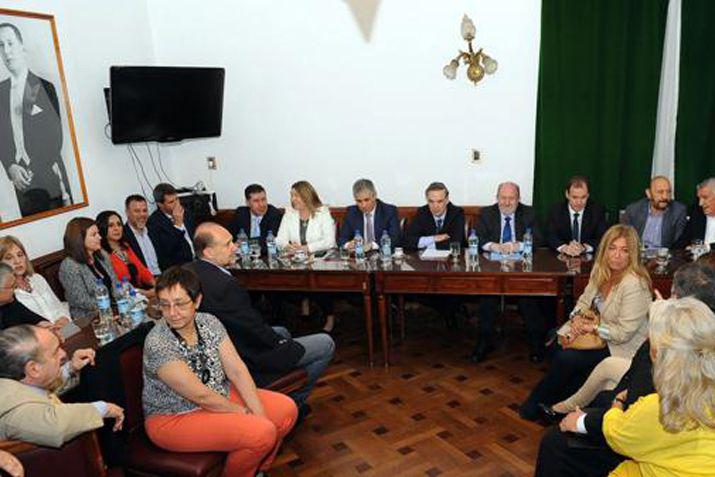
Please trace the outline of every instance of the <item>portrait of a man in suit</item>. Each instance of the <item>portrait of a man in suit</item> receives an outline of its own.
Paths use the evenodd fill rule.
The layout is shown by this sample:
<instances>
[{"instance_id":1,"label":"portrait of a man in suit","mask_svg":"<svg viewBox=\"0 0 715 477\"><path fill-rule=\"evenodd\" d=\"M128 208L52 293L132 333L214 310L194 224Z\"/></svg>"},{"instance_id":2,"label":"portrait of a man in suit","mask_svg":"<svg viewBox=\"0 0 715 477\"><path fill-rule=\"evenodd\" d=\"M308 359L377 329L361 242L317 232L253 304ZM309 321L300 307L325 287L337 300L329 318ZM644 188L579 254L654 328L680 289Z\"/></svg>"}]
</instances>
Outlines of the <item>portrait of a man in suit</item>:
<instances>
[{"instance_id":1,"label":"portrait of a man in suit","mask_svg":"<svg viewBox=\"0 0 715 477\"><path fill-rule=\"evenodd\" d=\"M30 70L22 32L15 24L0 21L0 56L9 76L0 82L0 161L14 189L21 216L25 217L41 212L73 204L69 182L61 154L63 135L58 95L53 84Z\"/></svg>"}]
</instances>

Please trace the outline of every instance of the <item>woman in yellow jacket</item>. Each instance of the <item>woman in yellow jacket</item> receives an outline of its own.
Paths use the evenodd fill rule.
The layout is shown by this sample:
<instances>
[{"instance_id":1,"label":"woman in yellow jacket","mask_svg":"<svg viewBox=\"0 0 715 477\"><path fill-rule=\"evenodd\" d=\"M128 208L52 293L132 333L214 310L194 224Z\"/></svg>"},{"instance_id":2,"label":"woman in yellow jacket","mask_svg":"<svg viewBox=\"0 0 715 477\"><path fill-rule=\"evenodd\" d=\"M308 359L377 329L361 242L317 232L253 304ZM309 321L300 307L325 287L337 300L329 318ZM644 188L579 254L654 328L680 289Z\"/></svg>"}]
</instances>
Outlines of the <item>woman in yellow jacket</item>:
<instances>
[{"instance_id":1,"label":"woman in yellow jacket","mask_svg":"<svg viewBox=\"0 0 715 477\"><path fill-rule=\"evenodd\" d=\"M610 477L693 476L715 476L715 314L703 303L693 298L684 298L678 300L656 301L650 308L650 336L654 383L657 393L642 397L624 413L618 402L605 414L603 424L604 436L613 450L629 458L610 473Z\"/></svg>"}]
</instances>

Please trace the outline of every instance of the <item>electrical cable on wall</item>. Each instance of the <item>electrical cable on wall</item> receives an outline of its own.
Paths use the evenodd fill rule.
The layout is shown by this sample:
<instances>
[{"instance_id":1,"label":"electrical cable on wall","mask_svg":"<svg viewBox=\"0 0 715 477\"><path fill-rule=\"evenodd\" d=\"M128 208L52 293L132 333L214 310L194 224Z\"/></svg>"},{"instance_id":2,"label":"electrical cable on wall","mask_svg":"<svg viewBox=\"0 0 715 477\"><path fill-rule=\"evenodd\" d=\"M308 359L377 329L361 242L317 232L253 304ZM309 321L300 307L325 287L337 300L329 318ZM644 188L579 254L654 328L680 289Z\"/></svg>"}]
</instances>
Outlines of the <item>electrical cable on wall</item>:
<instances>
[{"instance_id":1,"label":"electrical cable on wall","mask_svg":"<svg viewBox=\"0 0 715 477\"><path fill-rule=\"evenodd\" d=\"M176 187L176 185L169 177L164 168L162 160L161 151L160 145L157 142L157 153L159 166L164 175L164 176L169 183Z\"/></svg>"},{"instance_id":2,"label":"electrical cable on wall","mask_svg":"<svg viewBox=\"0 0 715 477\"><path fill-rule=\"evenodd\" d=\"M145 144L152 166L152 167L157 177L159 182L163 182L161 175L158 170L156 165L148 142L145 143Z\"/></svg>"}]
</instances>

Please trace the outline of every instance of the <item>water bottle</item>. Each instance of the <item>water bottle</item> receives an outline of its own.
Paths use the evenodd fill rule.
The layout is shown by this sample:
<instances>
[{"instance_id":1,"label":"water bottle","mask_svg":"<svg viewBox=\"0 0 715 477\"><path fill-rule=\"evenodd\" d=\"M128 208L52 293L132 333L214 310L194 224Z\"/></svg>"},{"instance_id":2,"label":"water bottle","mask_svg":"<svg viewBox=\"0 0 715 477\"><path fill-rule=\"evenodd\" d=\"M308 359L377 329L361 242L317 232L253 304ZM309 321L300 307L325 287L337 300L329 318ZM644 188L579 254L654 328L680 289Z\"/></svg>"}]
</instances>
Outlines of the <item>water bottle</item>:
<instances>
[{"instance_id":1,"label":"water bottle","mask_svg":"<svg viewBox=\"0 0 715 477\"><path fill-rule=\"evenodd\" d=\"M354 238L354 246L356 262L361 262L365 261L366 256L364 246L364 240L360 231L356 230Z\"/></svg>"},{"instance_id":2,"label":"water bottle","mask_svg":"<svg viewBox=\"0 0 715 477\"><path fill-rule=\"evenodd\" d=\"M145 318L145 307L143 302L137 294L136 290L132 289L130 292L130 304L131 302L129 313L130 319L133 327L137 326L143 322Z\"/></svg>"},{"instance_id":3,"label":"water bottle","mask_svg":"<svg viewBox=\"0 0 715 477\"><path fill-rule=\"evenodd\" d=\"M533 239L531 229L527 229L523 237L523 247L522 260L526 263L532 264L533 258Z\"/></svg>"},{"instance_id":4,"label":"water bottle","mask_svg":"<svg viewBox=\"0 0 715 477\"><path fill-rule=\"evenodd\" d=\"M271 230L269 230L266 239L267 254L269 262L276 260L278 255L277 250L277 246L275 238Z\"/></svg>"},{"instance_id":5,"label":"water bottle","mask_svg":"<svg viewBox=\"0 0 715 477\"><path fill-rule=\"evenodd\" d=\"M121 282L122 288L124 293L126 297L129 297L131 292L134 288L130 282L129 281L127 277L123 277Z\"/></svg>"},{"instance_id":6,"label":"water bottle","mask_svg":"<svg viewBox=\"0 0 715 477\"><path fill-rule=\"evenodd\" d=\"M390 235L388 234L387 230L384 230L382 236L380 240L380 245L381 255L382 261L386 262L391 260L392 256L392 247Z\"/></svg>"},{"instance_id":7,"label":"water bottle","mask_svg":"<svg viewBox=\"0 0 715 477\"><path fill-rule=\"evenodd\" d=\"M475 229L471 229L468 238L468 252L470 260L473 261L477 259L479 252L479 240L477 235Z\"/></svg>"},{"instance_id":8,"label":"water bottle","mask_svg":"<svg viewBox=\"0 0 715 477\"><path fill-rule=\"evenodd\" d=\"M129 313L131 304L129 297L122 283L116 285L116 292L115 294L117 310L120 318L120 322L123 326L127 327L130 321Z\"/></svg>"},{"instance_id":9,"label":"water bottle","mask_svg":"<svg viewBox=\"0 0 715 477\"><path fill-rule=\"evenodd\" d=\"M111 332L110 328L113 317L111 307L111 302L109 292L101 279L97 279L94 292L99 316L93 324L95 333L101 344L111 339Z\"/></svg>"},{"instance_id":10,"label":"water bottle","mask_svg":"<svg viewBox=\"0 0 715 477\"><path fill-rule=\"evenodd\" d=\"M237 236L238 250L242 258L247 258L250 254L250 248L249 244L248 237L244 230L240 229L239 233Z\"/></svg>"}]
</instances>

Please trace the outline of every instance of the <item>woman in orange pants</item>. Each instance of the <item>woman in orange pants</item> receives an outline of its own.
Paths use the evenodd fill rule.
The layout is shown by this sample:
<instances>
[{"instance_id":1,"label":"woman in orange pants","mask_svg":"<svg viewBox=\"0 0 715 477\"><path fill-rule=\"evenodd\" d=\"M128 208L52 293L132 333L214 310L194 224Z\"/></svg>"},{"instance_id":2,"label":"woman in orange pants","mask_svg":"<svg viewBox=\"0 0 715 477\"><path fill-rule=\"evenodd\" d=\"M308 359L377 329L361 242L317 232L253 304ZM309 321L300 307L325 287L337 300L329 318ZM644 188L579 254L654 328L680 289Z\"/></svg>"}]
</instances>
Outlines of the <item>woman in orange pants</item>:
<instances>
[{"instance_id":1,"label":"woman in orange pants","mask_svg":"<svg viewBox=\"0 0 715 477\"><path fill-rule=\"evenodd\" d=\"M295 403L285 395L265 390L258 390L220 322L210 314L195 312L201 301L200 287L197 277L189 270L174 267L166 271L157 282L156 291L164 317L148 334L144 348L144 381L143 400L146 430L149 437L159 447L178 452L225 451L228 455L223 475L227 477L253 477L257 471L268 469L279 449L282 440L295 424L297 413Z\"/></svg>"}]
</instances>

